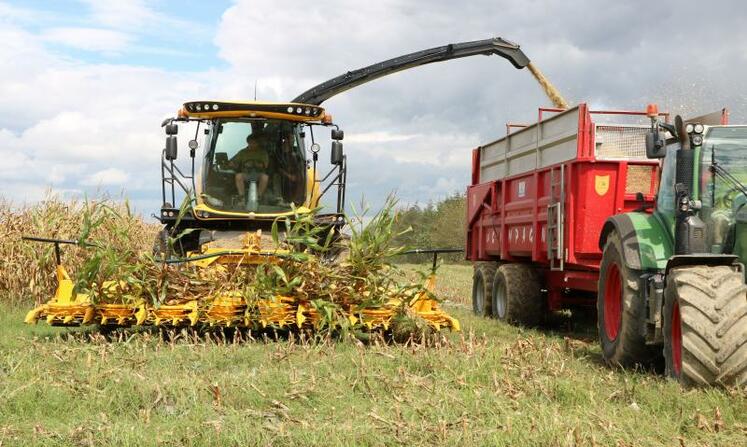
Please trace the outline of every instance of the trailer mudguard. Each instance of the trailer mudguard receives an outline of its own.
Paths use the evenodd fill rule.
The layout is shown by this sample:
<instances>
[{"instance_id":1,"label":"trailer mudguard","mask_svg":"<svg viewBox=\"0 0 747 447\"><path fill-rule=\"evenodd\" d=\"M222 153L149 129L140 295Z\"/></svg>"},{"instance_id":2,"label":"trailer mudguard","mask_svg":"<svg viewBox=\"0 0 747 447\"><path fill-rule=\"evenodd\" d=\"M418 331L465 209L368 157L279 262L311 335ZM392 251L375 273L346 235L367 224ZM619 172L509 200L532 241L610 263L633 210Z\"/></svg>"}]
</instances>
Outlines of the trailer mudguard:
<instances>
[{"instance_id":1,"label":"trailer mudguard","mask_svg":"<svg viewBox=\"0 0 747 447\"><path fill-rule=\"evenodd\" d=\"M655 214L651 214L640 212L633 212L616 215L608 218L603 227L599 241L599 247L602 252L608 237L613 231L617 232L622 240L624 261L627 267L636 270L664 270L669 259L673 254L673 240L672 235L660 217Z\"/></svg>"}]
</instances>

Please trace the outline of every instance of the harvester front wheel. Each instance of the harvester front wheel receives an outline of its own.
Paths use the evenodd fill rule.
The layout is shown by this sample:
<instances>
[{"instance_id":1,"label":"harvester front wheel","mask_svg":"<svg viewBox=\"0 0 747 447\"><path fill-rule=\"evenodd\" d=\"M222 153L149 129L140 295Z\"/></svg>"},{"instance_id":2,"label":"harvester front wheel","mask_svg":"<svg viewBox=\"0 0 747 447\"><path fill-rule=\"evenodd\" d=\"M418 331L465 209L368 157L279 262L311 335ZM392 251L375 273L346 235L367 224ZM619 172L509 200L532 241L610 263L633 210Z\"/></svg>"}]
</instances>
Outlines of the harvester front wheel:
<instances>
[{"instance_id":1,"label":"harvester front wheel","mask_svg":"<svg viewBox=\"0 0 747 447\"><path fill-rule=\"evenodd\" d=\"M664 324L663 329L665 342L664 355L667 375L686 385L704 385L719 384L743 386L747 383L747 292L742 273L728 266L697 266L671 269L668 275L665 291Z\"/></svg>"},{"instance_id":2,"label":"harvester front wheel","mask_svg":"<svg viewBox=\"0 0 747 447\"><path fill-rule=\"evenodd\" d=\"M494 276L492 291L492 308L494 317L507 322L527 326L535 326L542 322L544 314L544 302L542 294L542 281L540 275L532 266L523 264L503 264L497 270Z\"/></svg>"},{"instance_id":3,"label":"harvester front wheel","mask_svg":"<svg viewBox=\"0 0 747 447\"><path fill-rule=\"evenodd\" d=\"M646 317L646 302L639 293L639 284L640 272L629 268L625 263L622 256L622 243L618 233L612 233L606 241L601 262L597 301L597 326L603 357L607 364L628 367L637 364L648 364L652 359L652 349L645 343Z\"/></svg>"},{"instance_id":4,"label":"harvester front wheel","mask_svg":"<svg viewBox=\"0 0 747 447\"><path fill-rule=\"evenodd\" d=\"M493 280L497 267L497 263L493 262L479 262L474 264L473 284L472 295L473 312L477 315L487 317L491 315L491 301Z\"/></svg>"}]
</instances>

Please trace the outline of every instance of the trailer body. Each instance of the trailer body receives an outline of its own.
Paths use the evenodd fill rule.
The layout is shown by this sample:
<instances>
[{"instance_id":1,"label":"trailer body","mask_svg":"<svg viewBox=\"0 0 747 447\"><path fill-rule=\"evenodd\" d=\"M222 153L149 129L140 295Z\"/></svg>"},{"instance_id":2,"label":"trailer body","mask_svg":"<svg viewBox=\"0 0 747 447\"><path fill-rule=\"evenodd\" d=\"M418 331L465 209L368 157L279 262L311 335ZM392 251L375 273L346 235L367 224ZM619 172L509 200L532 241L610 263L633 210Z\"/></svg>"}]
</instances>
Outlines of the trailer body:
<instances>
[{"instance_id":1,"label":"trailer body","mask_svg":"<svg viewBox=\"0 0 747 447\"><path fill-rule=\"evenodd\" d=\"M566 293L570 291L596 292L601 257L600 238L605 221L611 216L637 210L648 210L654 203L659 172L659 162L646 158L645 136L650 126L642 124L614 124L614 120L627 121L646 113L629 111L591 111L585 103L567 110L539 108L538 121L495 141L474 149L472 159L472 183L467 190L467 235L466 258L474 262L486 261L530 263L540 273L547 296L548 310L555 310L571 305L593 305L595 298L587 293Z\"/></svg>"}]
</instances>

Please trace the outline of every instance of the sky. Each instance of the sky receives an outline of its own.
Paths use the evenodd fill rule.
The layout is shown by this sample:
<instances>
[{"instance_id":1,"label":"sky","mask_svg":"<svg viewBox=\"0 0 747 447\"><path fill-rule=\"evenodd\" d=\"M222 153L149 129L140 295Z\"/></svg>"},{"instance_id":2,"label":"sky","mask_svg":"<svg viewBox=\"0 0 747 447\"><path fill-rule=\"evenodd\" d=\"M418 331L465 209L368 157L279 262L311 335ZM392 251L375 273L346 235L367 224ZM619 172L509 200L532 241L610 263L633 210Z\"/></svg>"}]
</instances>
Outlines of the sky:
<instances>
[{"instance_id":1,"label":"sky","mask_svg":"<svg viewBox=\"0 0 747 447\"><path fill-rule=\"evenodd\" d=\"M160 207L160 156L165 140L160 124L186 101L207 99L243 101L257 99L286 102L311 86L349 70L414 51L450 43L501 36L518 44L572 104L587 102L594 108L643 110L648 102L657 102L661 109L692 116L729 106L733 123L747 123L747 8L740 1L683 1L481 0L477 1L413 0L344 1L160 0L0 1L0 196L17 204L32 203L51 193L70 198L103 194L128 197L138 211L148 216ZM527 70L516 70L502 58L481 56L426 66L383 78L330 99L324 105L345 132L345 149L348 156L348 200L378 205L393 191L403 204L426 203L466 189L472 148L505 135L505 122L530 122L540 107L551 105ZM328 154L329 138L320 142Z\"/></svg>"}]
</instances>

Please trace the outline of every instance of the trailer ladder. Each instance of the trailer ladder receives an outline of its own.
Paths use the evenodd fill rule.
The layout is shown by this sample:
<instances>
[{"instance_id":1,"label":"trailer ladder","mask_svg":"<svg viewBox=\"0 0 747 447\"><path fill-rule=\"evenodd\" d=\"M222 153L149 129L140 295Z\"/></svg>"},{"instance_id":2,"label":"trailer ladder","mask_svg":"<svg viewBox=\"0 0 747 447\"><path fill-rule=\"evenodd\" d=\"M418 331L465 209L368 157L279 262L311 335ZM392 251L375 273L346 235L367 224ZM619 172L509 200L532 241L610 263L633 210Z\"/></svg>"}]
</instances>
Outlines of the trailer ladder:
<instances>
[{"instance_id":1,"label":"trailer ladder","mask_svg":"<svg viewBox=\"0 0 747 447\"><path fill-rule=\"evenodd\" d=\"M547 207L547 221L546 232L547 254L551 271L562 271L564 268L564 223L563 219L564 213L565 192L564 171L564 163L557 167L550 168L550 201Z\"/></svg>"}]
</instances>

